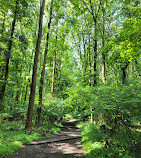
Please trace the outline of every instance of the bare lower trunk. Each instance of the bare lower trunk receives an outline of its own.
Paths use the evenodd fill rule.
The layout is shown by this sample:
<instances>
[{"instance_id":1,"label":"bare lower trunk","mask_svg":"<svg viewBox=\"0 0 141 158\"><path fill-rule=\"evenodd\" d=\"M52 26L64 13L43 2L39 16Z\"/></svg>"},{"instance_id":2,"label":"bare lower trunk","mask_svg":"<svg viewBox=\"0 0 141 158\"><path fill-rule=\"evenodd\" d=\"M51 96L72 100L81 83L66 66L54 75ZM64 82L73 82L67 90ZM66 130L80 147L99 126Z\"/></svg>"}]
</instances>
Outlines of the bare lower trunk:
<instances>
[{"instance_id":1,"label":"bare lower trunk","mask_svg":"<svg viewBox=\"0 0 141 158\"><path fill-rule=\"evenodd\" d=\"M42 34L42 30L43 16L44 12L45 0L41 0L40 13L39 22L39 26L38 37L36 47L34 61L33 71L32 78L31 90L30 92L29 103L27 115L26 124L25 129L31 129L32 123L32 116L33 112L34 100L35 96L36 84L36 77L37 69L38 59L40 47Z\"/></svg>"}]
</instances>

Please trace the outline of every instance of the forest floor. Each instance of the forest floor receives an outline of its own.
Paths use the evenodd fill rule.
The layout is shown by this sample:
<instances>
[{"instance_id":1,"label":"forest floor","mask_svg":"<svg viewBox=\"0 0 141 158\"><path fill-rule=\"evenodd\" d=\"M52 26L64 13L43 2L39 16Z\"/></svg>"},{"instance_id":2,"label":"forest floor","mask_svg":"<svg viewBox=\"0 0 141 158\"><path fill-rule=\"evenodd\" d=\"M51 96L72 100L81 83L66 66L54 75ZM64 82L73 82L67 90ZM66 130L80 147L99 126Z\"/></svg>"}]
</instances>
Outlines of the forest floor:
<instances>
[{"instance_id":1,"label":"forest floor","mask_svg":"<svg viewBox=\"0 0 141 158\"><path fill-rule=\"evenodd\" d=\"M74 126L68 126L68 124L66 124L58 134L54 134L51 138L47 139L40 140L31 142L26 144L11 157L8 158L80 158L84 157L84 152L82 148L81 141L80 133L79 128L78 128Z\"/></svg>"}]
</instances>

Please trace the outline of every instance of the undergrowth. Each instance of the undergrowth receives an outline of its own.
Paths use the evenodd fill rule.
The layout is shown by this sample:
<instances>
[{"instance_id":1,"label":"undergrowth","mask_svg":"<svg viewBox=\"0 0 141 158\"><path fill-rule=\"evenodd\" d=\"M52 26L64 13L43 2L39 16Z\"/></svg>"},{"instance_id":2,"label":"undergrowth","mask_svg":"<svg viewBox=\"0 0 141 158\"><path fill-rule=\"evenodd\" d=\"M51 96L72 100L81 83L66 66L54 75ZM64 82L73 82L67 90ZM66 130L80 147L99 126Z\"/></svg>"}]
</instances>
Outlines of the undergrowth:
<instances>
[{"instance_id":1,"label":"undergrowth","mask_svg":"<svg viewBox=\"0 0 141 158\"><path fill-rule=\"evenodd\" d=\"M12 122L6 122L0 125L0 158L4 158L10 155L11 155L21 147L24 143L31 142L31 141L46 138L51 137L51 133L56 133L60 131L60 129L59 128L54 126L55 125L46 126L48 127L43 126L39 127L40 128L36 131L34 130L30 132L26 132L25 133L23 124L20 120L19 122L14 121Z\"/></svg>"},{"instance_id":2,"label":"undergrowth","mask_svg":"<svg viewBox=\"0 0 141 158\"><path fill-rule=\"evenodd\" d=\"M97 124L84 123L80 123L79 126L81 130L82 134L82 139L83 147L86 152L85 158L86 157L87 158L139 158L141 153L140 154L139 146L135 149L129 142L129 140L127 136L126 131L125 132L122 128L120 133L115 133L115 135L111 137L108 133L104 133L104 131L100 129L100 124L96 125ZM137 141L139 145L140 144L139 140L140 134L139 132L132 132L133 135L136 139L136 143Z\"/></svg>"}]
</instances>

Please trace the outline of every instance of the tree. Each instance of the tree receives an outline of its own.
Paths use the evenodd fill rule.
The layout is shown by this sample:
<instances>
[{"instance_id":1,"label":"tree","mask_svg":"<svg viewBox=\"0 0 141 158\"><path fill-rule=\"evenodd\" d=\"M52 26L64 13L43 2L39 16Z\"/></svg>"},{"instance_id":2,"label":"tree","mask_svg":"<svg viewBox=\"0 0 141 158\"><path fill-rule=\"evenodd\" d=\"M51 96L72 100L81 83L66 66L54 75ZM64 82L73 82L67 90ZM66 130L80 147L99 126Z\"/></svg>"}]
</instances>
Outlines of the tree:
<instances>
[{"instance_id":1,"label":"tree","mask_svg":"<svg viewBox=\"0 0 141 158\"><path fill-rule=\"evenodd\" d=\"M58 33L58 25L57 27L57 31L55 41L55 47L54 54L53 67L52 77L52 81L51 92L53 96L54 90L54 82L55 74L56 60L56 49L57 45Z\"/></svg>"},{"instance_id":2,"label":"tree","mask_svg":"<svg viewBox=\"0 0 141 158\"><path fill-rule=\"evenodd\" d=\"M39 102L37 112L37 114L35 126L37 128L39 125L41 112L42 100L43 86L45 71L46 60L47 56L48 50L49 39L50 29L52 17L53 5L53 0L51 2L50 10L50 14L49 12L50 16L48 24L48 29L47 27L48 32L47 30L46 44L44 56L43 66L40 80L39 96Z\"/></svg>"},{"instance_id":3,"label":"tree","mask_svg":"<svg viewBox=\"0 0 141 158\"><path fill-rule=\"evenodd\" d=\"M105 45L105 11L104 4L101 4L102 6L101 5L102 9L102 46L103 50L102 55L102 80L103 84L106 84L106 72L105 59L104 49Z\"/></svg>"},{"instance_id":4,"label":"tree","mask_svg":"<svg viewBox=\"0 0 141 158\"><path fill-rule=\"evenodd\" d=\"M34 61L33 71L32 78L31 90L30 92L29 103L27 115L26 124L25 129L31 129L32 123L32 115L33 111L34 101L36 86L36 76L37 70L38 58L40 47L42 35L42 29L43 17L45 4L45 0L41 0L40 3L40 9L39 24L38 37L36 47Z\"/></svg>"}]
</instances>

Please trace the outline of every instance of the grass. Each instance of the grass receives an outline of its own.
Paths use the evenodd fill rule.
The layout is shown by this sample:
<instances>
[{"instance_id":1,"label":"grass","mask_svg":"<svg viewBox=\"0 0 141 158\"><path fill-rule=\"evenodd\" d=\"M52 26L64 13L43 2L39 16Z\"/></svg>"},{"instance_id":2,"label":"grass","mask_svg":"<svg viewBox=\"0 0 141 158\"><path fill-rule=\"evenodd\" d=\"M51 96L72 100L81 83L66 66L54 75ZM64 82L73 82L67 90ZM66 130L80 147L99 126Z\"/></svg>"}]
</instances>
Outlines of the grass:
<instances>
[{"instance_id":1,"label":"grass","mask_svg":"<svg viewBox=\"0 0 141 158\"><path fill-rule=\"evenodd\" d=\"M129 142L129 140L126 133L127 132L122 129L121 128L121 133L116 133L112 138L106 133L100 129L100 124L96 125L97 124L84 123L80 123L79 126L82 133L82 141L83 147L86 152L85 158L137 158L141 157L139 155L141 154L139 148L137 148L134 150L133 151L133 147ZM136 142L140 143L139 142L139 137L140 133L135 133L134 131L134 138L136 138ZM106 141L107 141L109 145L105 146Z\"/></svg>"},{"instance_id":2,"label":"grass","mask_svg":"<svg viewBox=\"0 0 141 158\"><path fill-rule=\"evenodd\" d=\"M18 121L20 122L6 122L0 125L0 158L3 158L13 154L16 151L20 148L21 148L24 143L31 142L31 141L46 138L51 137L51 135L48 131L45 135L46 136L41 136L43 135L39 133L41 132L32 131L30 135L25 133L22 122ZM43 131L48 130L53 132L51 133L56 133L60 131L61 130L57 127L53 127L53 125L49 127L51 128L46 127L48 128L41 127L40 126L39 131L41 130Z\"/></svg>"}]
</instances>

